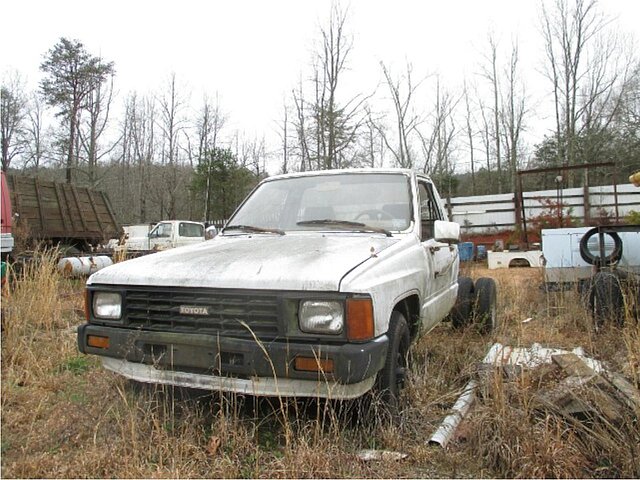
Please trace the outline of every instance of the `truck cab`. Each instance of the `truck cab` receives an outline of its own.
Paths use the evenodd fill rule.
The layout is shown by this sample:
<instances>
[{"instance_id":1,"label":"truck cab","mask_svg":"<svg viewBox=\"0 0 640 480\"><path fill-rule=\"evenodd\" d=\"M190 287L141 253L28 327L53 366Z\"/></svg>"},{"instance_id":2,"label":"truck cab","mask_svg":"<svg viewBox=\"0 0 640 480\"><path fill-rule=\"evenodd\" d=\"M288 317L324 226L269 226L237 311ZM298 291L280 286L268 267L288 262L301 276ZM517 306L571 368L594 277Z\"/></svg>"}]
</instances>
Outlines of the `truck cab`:
<instances>
[{"instance_id":1,"label":"truck cab","mask_svg":"<svg viewBox=\"0 0 640 480\"><path fill-rule=\"evenodd\" d=\"M148 250L164 250L168 248L174 248L187 245L190 245L204 241L205 237L204 232L204 225L198 222L184 221L162 221L153 227L148 236Z\"/></svg>"},{"instance_id":2,"label":"truck cab","mask_svg":"<svg viewBox=\"0 0 640 480\"><path fill-rule=\"evenodd\" d=\"M167 221L162 221L154 225L145 224L141 225L133 225L123 227L124 233L124 242L115 249L131 252L154 252L193 244L201 242L205 240L204 225L199 222L180 220L171 220Z\"/></svg>"}]
</instances>

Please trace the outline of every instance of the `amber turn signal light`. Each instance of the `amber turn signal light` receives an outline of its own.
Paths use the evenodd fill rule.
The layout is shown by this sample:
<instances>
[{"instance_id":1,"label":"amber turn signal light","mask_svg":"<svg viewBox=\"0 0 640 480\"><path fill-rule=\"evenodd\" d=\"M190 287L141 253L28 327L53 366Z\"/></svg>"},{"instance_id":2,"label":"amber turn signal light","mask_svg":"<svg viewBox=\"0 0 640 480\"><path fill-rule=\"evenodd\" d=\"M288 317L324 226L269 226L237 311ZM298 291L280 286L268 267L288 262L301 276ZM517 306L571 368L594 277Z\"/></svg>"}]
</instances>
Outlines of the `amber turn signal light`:
<instances>
[{"instance_id":1,"label":"amber turn signal light","mask_svg":"<svg viewBox=\"0 0 640 480\"><path fill-rule=\"evenodd\" d=\"M109 337L98 336L94 335L87 335L87 345L91 347L105 349L109 349Z\"/></svg>"},{"instance_id":2,"label":"amber turn signal light","mask_svg":"<svg viewBox=\"0 0 640 480\"><path fill-rule=\"evenodd\" d=\"M349 340L368 340L374 337L374 325L372 301L367 298L351 298L346 301L347 311L346 319L347 329L347 336Z\"/></svg>"},{"instance_id":3,"label":"amber turn signal light","mask_svg":"<svg viewBox=\"0 0 640 480\"><path fill-rule=\"evenodd\" d=\"M323 359L312 357L306 357L296 356L294 364L294 368L299 371L310 371L317 372L332 373L334 368L334 363L332 359Z\"/></svg>"}]
</instances>

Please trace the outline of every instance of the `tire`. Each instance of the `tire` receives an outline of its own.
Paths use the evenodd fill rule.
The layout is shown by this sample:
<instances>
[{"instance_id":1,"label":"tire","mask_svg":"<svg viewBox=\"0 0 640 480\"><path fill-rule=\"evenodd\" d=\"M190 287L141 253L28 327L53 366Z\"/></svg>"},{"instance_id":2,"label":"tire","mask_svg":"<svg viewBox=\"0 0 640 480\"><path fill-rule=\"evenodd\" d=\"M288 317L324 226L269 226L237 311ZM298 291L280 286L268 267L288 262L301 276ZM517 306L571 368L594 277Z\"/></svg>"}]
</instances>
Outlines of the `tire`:
<instances>
[{"instance_id":1,"label":"tire","mask_svg":"<svg viewBox=\"0 0 640 480\"><path fill-rule=\"evenodd\" d=\"M475 319L479 326L481 332L485 334L491 333L499 327L497 315L497 286L495 282L492 278L479 278L475 284Z\"/></svg>"},{"instance_id":2,"label":"tire","mask_svg":"<svg viewBox=\"0 0 640 480\"><path fill-rule=\"evenodd\" d=\"M616 263L621 259L623 252L623 244L621 239L616 232L609 232L605 234L610 236L614 242L614 250L607 256L604 259L603 265L600 265L600 259L599 255L593 255L588 248L588 242L591 237L598 234L597 226L585 233L580 241L580 254L583 260L589 264L592 265L608 266Z\"/></svg>"},{"instance_id":3,"label":"tire","mask_svg":"<svg viewBox=\"0 0 640 480\"><path fill-rule=\"evenodd\" d=\"M622 326L624 322L624 300L620 280L617 275L611 272L601 271L596 273L593 278L590 299L590 308L596 331L600 330L604 326L607 321L614 321L617 325Z\"/></svg>"},{"instance_id":4,"label":"tire","mask_svg":"<svg viewBox=\"0 0 640 480\"><path fill-rule=\"evenodd\" d=\"M458 280L458 290L456 302L450 313L451 322L454 328L462 328L466 326L472 321L473 309L475 299L474 292L474 284L472 279L468 277L460 277Z\"/></svg>"},{"instance_id":5,"label":"tire","mask_svg":"<svg viewBox=\"0 0 640 480\"><path fill-rule=\"evenodd\" d=\"M406 320L403 314L395 310L392 314L388 332L389 340L389 346L386 357L384 366L378 375L378 387L384 411L392 418L397 418L400 410L399 405L399 397L405 381L408 368L408 354L410 343L410 335Z\"/></svg>"}]
</instances>

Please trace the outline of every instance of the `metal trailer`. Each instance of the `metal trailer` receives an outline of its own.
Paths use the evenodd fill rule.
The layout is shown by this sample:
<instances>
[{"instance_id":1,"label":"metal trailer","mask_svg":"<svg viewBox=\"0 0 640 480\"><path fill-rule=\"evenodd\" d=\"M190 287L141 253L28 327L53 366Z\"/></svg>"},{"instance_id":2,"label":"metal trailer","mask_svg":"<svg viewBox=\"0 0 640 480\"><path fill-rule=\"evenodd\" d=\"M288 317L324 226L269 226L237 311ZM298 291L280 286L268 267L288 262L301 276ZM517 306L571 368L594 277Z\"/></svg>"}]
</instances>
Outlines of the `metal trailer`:
<instances>
[{"instance_id":1,"label":"metal trailer","mask_svg":"<svg viewBox=\"0 0 640 480\"><path fill-rule=\"evenodd\" d=\"M638 245L638 237L632 237L634 241L630 242L623 239L621 235L628 234L640 235L640 225L611 225L609 226L600 226L590 229L582 238L580 244L580 252L583 259L594 267L595 271L594 275L582 283L582 290L593 318L596 330L600 329L607 321L622 326L628 319L637 321L640 316L640 274L637 270L627 269L619 264L626 248ZM615 245L611 251L607 252L605 240L605 234L612 238ZM597 236L597 249L594 253L589 247L590 239Z\"/></svg>"},{"instance_id":2,"label":"metal trailer","mask_svg":"<svg viewBox=\"0 0 640 480\"><path fill-rule=\"evenodd\" d=\"M544 274L545 282L554 284L573 283L590 278L593 274L594 268L593 263L584 259L585 252L596 252L603 248L602 258L606 258L612 254L616 247L616 241L614 237L603 233L602 239L593 234L587 238L585 246L586 251L581 254L581 242L585 236L593 227L579 227L573 228L543 229L541 233L542 241L542 250L544 258ZM617 228L616 232L624 246L619 259L617 261L617 267L627 271L633 271L640 274L640 232L621 226L615 227L599 227L603 229Z\"/></svg>"}]
</instances>

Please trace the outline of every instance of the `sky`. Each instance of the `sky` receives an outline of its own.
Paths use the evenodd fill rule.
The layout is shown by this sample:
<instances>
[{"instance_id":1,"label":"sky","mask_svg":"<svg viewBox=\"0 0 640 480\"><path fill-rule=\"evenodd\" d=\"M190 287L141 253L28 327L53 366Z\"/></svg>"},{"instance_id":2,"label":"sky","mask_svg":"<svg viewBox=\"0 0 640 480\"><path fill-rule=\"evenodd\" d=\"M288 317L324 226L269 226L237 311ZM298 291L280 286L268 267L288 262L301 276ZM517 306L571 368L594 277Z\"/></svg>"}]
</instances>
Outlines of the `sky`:
<instances>
[{"instance_id":1,"label":"sky","mask_svg":"<svg viewBox=\"0 0 640 480\"><path fill-rule=\"evenodd\" d=\"M273 138L282 115L283 103L300 79L308 74L311 56L319 36L319 27L328 16L331 0L179 0L111 0L107 2L84 0L21 0L4 2L2 8L3 25L0 31L0 73L17 70L26 78L30 87L35 89L41 77L38 67L47 51L63 36L81 41L89 52L115 62L117 90L123 98L131 90L143 93L161 91L171 73L175 73L179 82L190 95L192 104L196 105L205 93L212 98L218 93L222 108L229 116L228 128L244 131L248 136ZM353 38L353 47L340 88L346 98L356 93L376 94L377 102L385 102L380 61L399 73L411 61L415 79L438 73L444 85L460 86L463 78L477 76L479 60L486 51L488 33L492 32L505 47L518 37L525 82L534 104L551 92L542 75L542 42L539 32L540 2L531 0L351 0L340 5L348 11L348 32ZM599 7L616 22L621 30L640 38L640 0L602 0ZM543 135L548 120L541 108L531 123L535 138Z\"/></svg>"}]
</instances>

